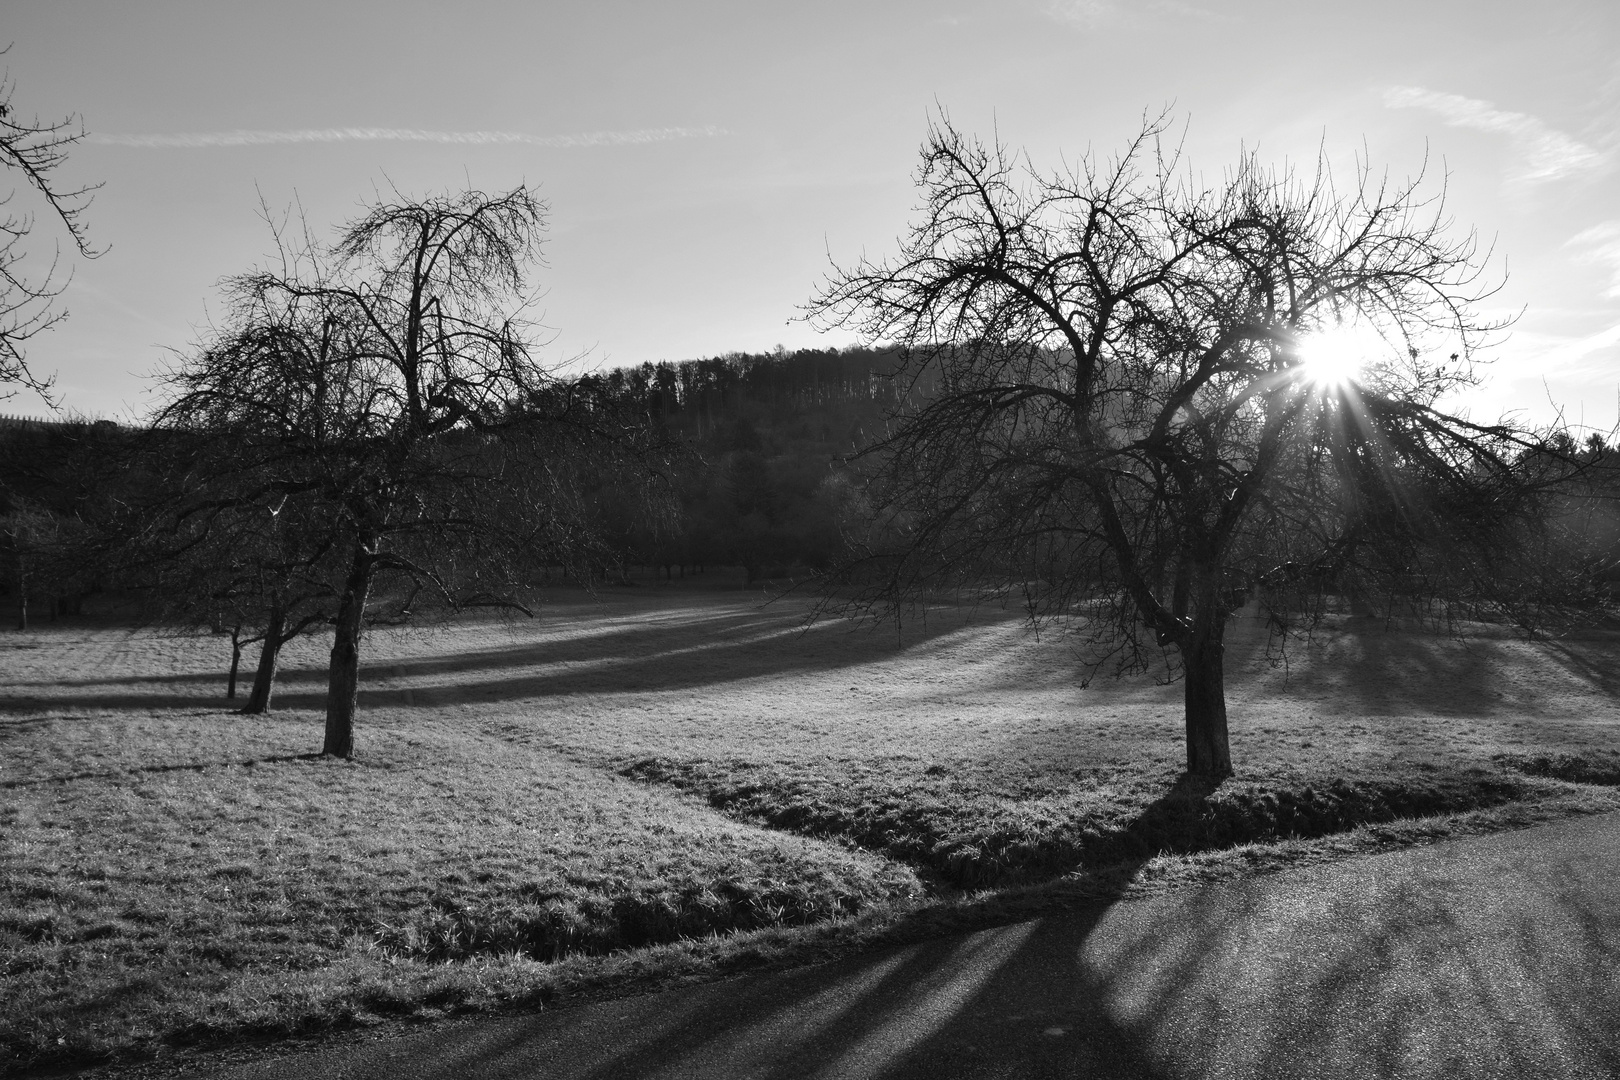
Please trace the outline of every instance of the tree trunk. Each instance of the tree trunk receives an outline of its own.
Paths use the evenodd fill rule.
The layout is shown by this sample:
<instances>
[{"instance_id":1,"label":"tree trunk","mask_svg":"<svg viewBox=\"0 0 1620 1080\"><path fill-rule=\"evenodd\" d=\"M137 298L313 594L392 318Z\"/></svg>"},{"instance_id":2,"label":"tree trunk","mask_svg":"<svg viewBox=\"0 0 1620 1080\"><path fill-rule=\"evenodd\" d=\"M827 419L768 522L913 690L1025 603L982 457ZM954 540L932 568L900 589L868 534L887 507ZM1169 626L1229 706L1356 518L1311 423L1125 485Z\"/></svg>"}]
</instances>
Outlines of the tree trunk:
<instances>
[{"instance_id":1,"label":"tree trunk","mask_svg":"<svg viewBox=\"0 0 1620 1080\"><path fill-rule=\"evenodd\" d=\"M1183 647L1187 770L1189 774L1214 778L1226 777L1232 773L1224 692L1223 645L1224 618L1218 613L1212 617L1200 618L1191 642Z\"/></svg>"},{"instance_id":2,"label":"tree trunk","mask_svg":"<svg viewBox=\"0 0 1620 1080\"><path fill-rule=\"evenodd\" d=\"M243 644L240 639L240 626L233 628L231 636L232 646L232 656L226 696L228 700L235 700L240 662Z\"/></svg>"},{"instance_id":3,"label":"tree trunk","mask_svg":"<svg viewBox=\"0 0 1620 1080\"><path fill-rule=\"evenodd\" d=\"M363 624L364 610L372 574L373 554L368 543L363 540L356 547L354 559L338 609L329 669L329 684L323 754L347 759L352 756L353 746L352 728L357 695L359 643Z\"/></svg>"},{"instance_id":4,"label":"tree trunk","mask_svg":"<svg viewBox=\"0 0 1620 1080\"><path fill-rule=\"evenodd\" d=\"M271 695L280 648L284 642L285 610L279 605L272 605L262 641L259 660L249 701L241 711L245 714L262 714L270 711Z\"/></svg>"},{"instance_id":5,"label":"tree trunk","mask_svg":"<svg viewBox=\"0 0 1620 1080\"><path fill-rule=\"evenodd\" d=\"M17 569L16 578L18 601L18 620L17 629L22 632L29 629L28 616L28 598L27 594L28 584L24 556L19 552L17 556Z\"/></svg>"}]
</instances>

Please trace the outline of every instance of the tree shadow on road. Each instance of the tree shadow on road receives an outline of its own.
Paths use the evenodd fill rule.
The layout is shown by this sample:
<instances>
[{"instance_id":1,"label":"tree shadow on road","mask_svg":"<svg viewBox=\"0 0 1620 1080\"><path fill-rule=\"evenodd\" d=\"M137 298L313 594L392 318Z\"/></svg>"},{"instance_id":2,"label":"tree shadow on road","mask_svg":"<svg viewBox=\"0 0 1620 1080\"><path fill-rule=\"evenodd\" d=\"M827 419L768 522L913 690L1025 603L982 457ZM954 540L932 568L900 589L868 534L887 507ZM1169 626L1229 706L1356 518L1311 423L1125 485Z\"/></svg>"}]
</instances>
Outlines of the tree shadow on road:
<instances>
[{"instance_id":1,"label":"tree shadow on road","mask_svg":"<svg viewBox=\"0 0 1620 1080\"><path fill-rule=\"evenodd\" d=\"M1422 848L1136 900L1075 900L1027 921L1008 923L1004 897L921 914L894 932L905 943L824 964L494 1022L454 1039L419 1037L409 1052L418 1074L494 1077L536 1075L584 1080L630 1077L929 1077L1346 1077L1615 1075L1620 1066L1613 988L1620 962L1620 907L1608 901L1614 856L1545 859L1536 839L1507 833L1460 848ZM930 936L975 920L1005 923L965 934ZM352 1060L346 1075L387 1076Z\"/></svg>"}]
</instances>

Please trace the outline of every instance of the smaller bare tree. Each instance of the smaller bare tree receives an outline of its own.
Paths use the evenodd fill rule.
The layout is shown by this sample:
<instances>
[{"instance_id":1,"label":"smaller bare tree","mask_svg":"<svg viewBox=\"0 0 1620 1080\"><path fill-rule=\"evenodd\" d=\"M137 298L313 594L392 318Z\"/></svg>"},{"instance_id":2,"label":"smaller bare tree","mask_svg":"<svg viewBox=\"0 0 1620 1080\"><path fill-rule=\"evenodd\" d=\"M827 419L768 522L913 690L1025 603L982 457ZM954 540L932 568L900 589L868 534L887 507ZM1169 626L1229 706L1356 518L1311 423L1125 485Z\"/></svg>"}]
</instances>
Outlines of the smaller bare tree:
<instances>
[{"instance_id":1,"label":"smaller bare tree","mask_svg":"<svg viewBox=\"0 0 1620 1080\"><path fill-rule=\"evenodd\" d=\"M424 606L520 606L527 575L547 562L564 562L594 543L581 508L570 500L559 459L602 434L603 417L533 357L527 274L537 260L545 207L527 187L496 195L477 192L378 202L328 246L310 238L283 244L280 264L229 280L227 328L166 376L171 398L157 420L161 427L235 442L233 453L181 513L215 517L260 512L269 505L301 522L301 550L323 552L333 629L323 753L351 756L362 631L381 605L403 620Z\"/></svg>"},{"instance_id":2,"label":"smaller bare tree","mask_svg":"<svg viewBox=\"0 0 1620 1080\"><path fill-rule=\"evenodd\" d=\"M294 638L330 621L333 599L329 581L333 542L330 531L305 517L312 507L273 490L273 477L244 467L253 450L228 433L198 432L182 442L169 437L148 440L144 455L148 471L157 478L152 495L126 522L107 531L130 580L142 582L143 616L155 624L192 629L205 627L231 636L232 654L226 697L234 699L242 650L257 643L260 652L244 714L269 712L281 649Z\"/></svg>"}]
</instances>

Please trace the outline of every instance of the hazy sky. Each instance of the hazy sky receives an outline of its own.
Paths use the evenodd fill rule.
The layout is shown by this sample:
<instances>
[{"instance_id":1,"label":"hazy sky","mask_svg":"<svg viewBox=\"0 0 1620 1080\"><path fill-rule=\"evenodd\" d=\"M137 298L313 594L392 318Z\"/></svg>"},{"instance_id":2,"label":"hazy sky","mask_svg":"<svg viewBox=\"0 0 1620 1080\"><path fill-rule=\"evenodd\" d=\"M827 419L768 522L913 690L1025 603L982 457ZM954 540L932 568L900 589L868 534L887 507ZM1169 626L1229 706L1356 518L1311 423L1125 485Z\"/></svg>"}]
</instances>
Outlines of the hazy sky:
<instances>
[{"instance_id":1,"label":"hazy sky","mask_svg":"<svg viewBox=\"0 0 1620 1080\"><path fill-rule=\"evenodd\" d=\"M1269 159L1313 163L1319 145L1341 166L1361 151L1399 178L1426 166L1436 181L1449 177L1449 205L1461 229L1477 227L1509 274L1492 310L1525 312L1497 356L1475 416L1517 407L1545 419L1550 396L1587 427L1613 427L1620 393L1620 4L1614 0L1358 3L1068 0L823 3L382 3L185 3L10 0L0 21L16 109L48 116L79 112L92 136L73 151L69 179L106 182L88 218L93 238L111 251L76 268L65 325L30 346L35 371L55 371L68 408L114 417L147 410L149 374L203 331L220 277L252 267L271 247L258 200L282 209L296 198L320 231L351 217L380 184L412 192L536 183L551 207L544 319L557 333L548 355L606 365L851 341L821 336L795 317L833 258L891 251L915 203L911 172L930 114L945 108L958 126L1025 147L1038 163L1121 145L1148 111L1171 105L1190 122L1187 148L1197 169L1217 177L1247 144ZM19 395L0 411L40 412L38 402Z\"/></svg>"}]
</instances>

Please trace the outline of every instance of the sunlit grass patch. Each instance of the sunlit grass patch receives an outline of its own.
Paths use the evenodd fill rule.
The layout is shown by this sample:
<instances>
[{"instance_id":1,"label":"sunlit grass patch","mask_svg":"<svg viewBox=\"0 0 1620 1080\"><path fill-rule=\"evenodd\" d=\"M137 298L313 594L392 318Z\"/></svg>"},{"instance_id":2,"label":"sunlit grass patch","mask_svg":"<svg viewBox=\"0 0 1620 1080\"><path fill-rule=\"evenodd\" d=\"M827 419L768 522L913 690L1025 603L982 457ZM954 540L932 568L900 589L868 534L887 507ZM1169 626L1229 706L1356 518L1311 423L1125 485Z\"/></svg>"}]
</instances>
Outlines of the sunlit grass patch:
<instances>
[{"instance_id":1,"label":"sunlit grass patch","mask_svg":"<svg viewBox=\"0 0 1620 1080\"><path fill-rule=\"evenodd\" d=\"M159 1039L195 1039L230 1030L293 1031L387 1014L502 1000L534 990L536 963L673 941L848 916L921 891L913 874L887 860L840 846L728 821L699 804L559 757L434 723L405 728L373 716L364 761L340 763L287 752L310 738L317 718L282 714L257 722L217 713L166 717L58 716L31 730L38 758L57 761L32 780L8 772L0 822L5 848L0 899L0 1046L22 1058L75 1057ZM71 769L77 756L101 759L97 770Z\"/></svg>"}]
</instances>

